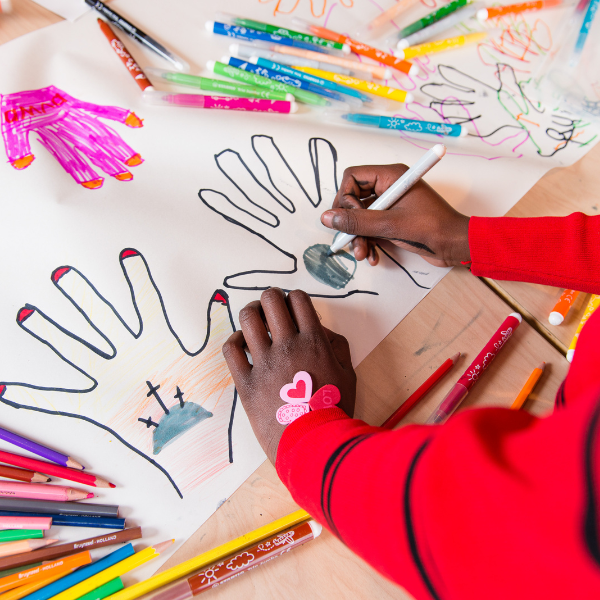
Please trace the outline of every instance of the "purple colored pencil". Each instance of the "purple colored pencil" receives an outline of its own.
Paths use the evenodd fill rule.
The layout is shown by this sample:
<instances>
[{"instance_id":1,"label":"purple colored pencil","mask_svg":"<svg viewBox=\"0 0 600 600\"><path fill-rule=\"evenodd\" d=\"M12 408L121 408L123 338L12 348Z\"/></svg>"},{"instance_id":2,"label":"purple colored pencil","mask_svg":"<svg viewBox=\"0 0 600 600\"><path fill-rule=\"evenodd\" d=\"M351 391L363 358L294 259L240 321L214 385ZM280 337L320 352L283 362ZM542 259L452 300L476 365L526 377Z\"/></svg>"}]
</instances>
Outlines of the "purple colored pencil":
<instances>
[{"instance_id":1,"label":"purple colored pencil","mask_svg":"<svg viewBox=\"0 0 600 600\"><path fill-rule=\"evenodd\" d=\"M81 464L71 458L71 457L48 448L0 427L0 439L33 453L46 459L62 466L82 470L85 469Z\"/></svg>"}]
</instances>

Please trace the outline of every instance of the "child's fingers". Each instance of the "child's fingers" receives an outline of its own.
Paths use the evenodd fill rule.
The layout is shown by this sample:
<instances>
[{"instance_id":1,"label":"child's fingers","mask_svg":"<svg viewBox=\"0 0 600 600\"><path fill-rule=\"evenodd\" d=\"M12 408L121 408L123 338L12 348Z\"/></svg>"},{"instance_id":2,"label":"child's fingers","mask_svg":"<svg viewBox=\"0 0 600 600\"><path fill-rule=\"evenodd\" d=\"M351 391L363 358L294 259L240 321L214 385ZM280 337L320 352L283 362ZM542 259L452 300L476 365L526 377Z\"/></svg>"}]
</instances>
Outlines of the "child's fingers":
<instances>
[{"instance_id":1,"label":"child's fingers","mask_svg":"<svg viewBox=\"0 0 600 600\"><path fill-rule=\"evenodd\" d=\"M289 312L284 293L278 288L270 288L262 293L261 298L261 304L268 326L272 339L274 343L287 339L297 333L296 327Z\"/></svg>"},{"instance_id":2,"label":"child's fingers","mask_svg":"<svg viewBox=\"0 0 600 600\"><path fill-rule=\"evenodd\" d=\"M321 219L324 225L336 230L353 235L357 235L365 237L374 237L390 239L394 239L398 237L397 224L390 211L343 209L334 209L324 212Z\"/></svg>"},{"instance_id":3,"label":"child's fingers","mask_svg":"<svg viewBox=\"0 0 600 600\"><path fill-rule=\"evenodd\" d=\"M261 315L260 310L260 304L257 300L250 303L240 310L239 316L239 320L243 335L253 360L254 365L261 358L271 346L271 341Z\"/></svg>"},{"instance_id":4,"label":"child's fingers","mask_svg":"<svg viewBox=\"0 0 600 600\"><path fill-rule=\"evenodd\" d=\"M349 370L353 369L349 344L345 337L332 331L325 327L322 327L325 331L334 353L340 364L344 369Z\"/></svg>"},{"instance_id":5,"label":"child's fingers","mask_svg":"<svg viewBox=\"0 0 600 600\"><path fill-rule=\"evenodd\" d=\"M252 367L249 362L244 347L246 344L242 331L235 331L222 346L222 352L233 377L236 386L241 387L242 383L250 374Z\"/></svg>"},{"instance_id":6,"label":"child's fingers","mask_svg":"<svg viewBox=\"0 0 600 600\"><path fill-rule=\"evenodd\" d=\"M287 303L289 310L300 333L308 331L322 332L322 326L318 315L310 298L307 293L301 290L294 290L289 292L287 299Z\"/></svg>"}]
</instances>

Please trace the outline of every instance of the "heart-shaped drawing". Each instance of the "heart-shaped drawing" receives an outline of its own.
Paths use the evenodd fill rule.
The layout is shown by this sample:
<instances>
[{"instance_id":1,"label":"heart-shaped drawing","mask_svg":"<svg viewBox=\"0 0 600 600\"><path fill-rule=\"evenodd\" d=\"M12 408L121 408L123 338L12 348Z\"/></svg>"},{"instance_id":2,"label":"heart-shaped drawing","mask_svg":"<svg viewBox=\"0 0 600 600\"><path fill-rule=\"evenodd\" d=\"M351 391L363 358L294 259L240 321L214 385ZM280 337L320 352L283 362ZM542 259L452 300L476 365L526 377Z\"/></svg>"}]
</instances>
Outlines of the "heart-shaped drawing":
<instances>
[{"instance_id":1,"label":"heart-shaped drawing","mask_svg":"<svg viewBox=\"0 0 600 600\"><path fill-rule=\"evenodd\" d=\"M328 384L319 389L312 397L309 402L309 406L314 410L332 407L340 402L341 396L338 388L332 384Z\"/></svg>"},{"instance_id":2,"label":"heart-shaped drawing","mask_svg":"<svg viewBox=\"0 0 600 600\"><path fill-rule=\"evenodd\" d=\"M276 417L278 422L283 425L287 425L310 411L309 405L305 403L300 404L287 404L282 406L277 410Z\"/></svg>"},{"instance_id":3,"label":"heart-shaped drawing","mask_svg":"<svg viewBox=\"0 0 600 600\"><path fill-rule=\"evenodd\" d=\"M312 380L309 374L304 371L300 371L294 376L292 384L287 384L282 387L280 391L280 397L284 402L292 404L306 403L311 399L312 393Z\"/></svg>"}]
</instances>

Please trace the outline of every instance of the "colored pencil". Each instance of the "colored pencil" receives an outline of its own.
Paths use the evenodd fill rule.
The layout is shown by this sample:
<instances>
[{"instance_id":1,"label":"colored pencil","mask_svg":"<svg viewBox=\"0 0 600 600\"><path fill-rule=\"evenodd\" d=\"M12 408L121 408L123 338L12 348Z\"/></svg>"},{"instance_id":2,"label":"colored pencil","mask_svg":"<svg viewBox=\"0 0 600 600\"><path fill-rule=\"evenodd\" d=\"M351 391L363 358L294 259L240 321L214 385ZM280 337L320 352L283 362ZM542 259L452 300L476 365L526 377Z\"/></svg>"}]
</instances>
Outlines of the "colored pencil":
<instances>
[{"instance_id":1,"label":"colored pencil","mask_svg":"<svg viewBox=\"0 0 600 600\"><path fill-rule=\"evenodd\" d=\"M269 524L262 526L248 533L164 571L145 580L128 587L112 596L110 600L132 600L164 586L176 580L180 579L213 563L229 555L268 537L310 519L310 515L305 510L299 510Z\"/></svg>"},{"instance_id":2,"label":"colored pencil","mask_svg":"<svg viewBox=\"0 0 600 600\"><path fill-rule=\"evenodd\" d=\"M566 357L569 362L572 362L580 334L587 321L600 305L600 295L593 294L590 299L569 347Z\"/></svg>"},{"instance_id":3,"label":"colored pencil","mask_svg":"<svg viewBox=\"0 0 600 600\"><path fill-rule=\"evenodd\" d=\"M403 38L415 33L427 27L460 9L466 6L471 0L454 0L449 3L421 18L400 30L399 37Z\"/></svg>"},{"instance_id":4,"label":"colored pencil","mask_svg":"<svg viewBox=\"0 0 600 600\"><path fill-rule=\"evenodd\" d=\"M382 425L381 427L385 429L393 429L410 410L430 391L443 376L453 368L461 354L457 353L448 359L409 397L403 403Z\"/></svg>"},{"instance_id":5,"label":"colored pencil","mask_svg":"<svg viewBox=\"0 0 600 600\"><path fill-rule=\"evenodd\" d=\"M57 572L61 572L80 567L91 563L91 556L89 551L85 551L80 553L45 564L39 567L30 568L0 579L0 592L2 593L27 583L31 583L45 579L52 576Z\"/></svg>"},{"instance_id":6,"label":"colored pencil","mask_svg":"<svg viewBox=\"0 0 600 600\"><path fill-rule=\"evenodd\" d=\"M318 537L322 530L322 526L311 520L297 525L292 528L267 538L256 544L241 551L231 554L206 568L198 574L171 585L160 590L149 598L149 600L188 600L191 596L195 596L215 586L220 585L236 577L242 572L252 569L297 547ZM234 565L236 570L231 570Z\"/></svg>"},{"instance_id":7,"label":"colored pencil","mask_svg":"<svg viewBox=\"0 0 600 600\"><path fill-rule=\"evenodd\" d=\"M72 502L64 502L0 497L0 511L7 511L64 515L69 515L117 518L119 507L115 505L91 504Z\"/></svg>"},{"instance_id":8,"label":"colored pencil","mask_svg":"<svg viewBox=\"0 0 600 600\"><path fill-rule=\"evenodd\" d=\"M83 466L72 458L62 453L53 450L26 438L2 428L0 428L0 439L44 458L64 467L68 467L74 469L83 470Z\"/></svg>"},{"instance_id":9,"label":"colored pencil","mask_svg":"<svg viewBox=\"0 0 600 600\"><path fill-rule=\"evenodd\" d=\"M17 600L26 597L60 579L73 572L76 569L66 569L62 570L57 570L46 578L39 581L25 584L2 594L2 600Z\"/></svg>"},{"instance_id":10,"label":"colored pencil","mask_svg":"<svg viewBox=\"0 0 600 600\"><path fill-rule=\"evenodd\" d=\"M144 72L132 56L123 43L106 22L101 19L97 19L101 30L109 42L111 47L120 59L142 92L149 88L153 89L151 83L146 76Z\"/></svg>"},{"instance_id":11,"label":"colored pencil","mask_svg":"<svg viewBox=\"0 0 600 600\"><path fill-rule=\"evenodd\" d=\"M511 14L516 14L527 11L534 11L561 6L565 2L562 0L535 0L521 3L485 8L480 9L477 13L477 19L483 22L484 20L502 17Z\"/></svg>"},{"instance_id":12,"label":"colored pencil","mask_svg":"<svg viewBox=\"0 0 600 600\"><path fill-rule=\"evenodd\" d=\"M86 594L81 596L79 600L102 600L107 597L123 589L124 585L121 577L117 577Z\"/></svg>"},{"instance_id":13,"label":"colored pencil","mask_svg":"<svg viewBox=\"0 0 600 600\"><path fill-rule=\"evenodd\" d=\"M132 544L128 544L112 552L101 559L83 567L34 593L29 596L27 600L48 600L54 597L105 570L129 558L135 554Z\"/></svg>"},{"instance_id":14,"label":"colored pencil","mask_svg":"<svg viewBox=\"0 0 600 600\"><path fill-rule=\"evenodd\" d=\"M73 515L51 514L32 512L21 512L0 510L0 516L18 516L37 517L50 516L54 526L89 527L93 528L114 529L125 529L125 519L117 518L80 515Z\"/></svg>"},{"instance_id":15,"label":"colored pencil","mask_svg":"<svg viewBox=\"0 0 600 600\"><path fill-rule=\"evenodd\" d=\"M33 552L26 557L13 557L0 559L0 569L9 569L22 566L27 565L31 562L48 561L86 550L92 550L103 547L124 543L141 538L143 533L140 527L127 529L77 541L38 550Z\"/></svg>"},{"instance_id":16,"label":"colored pencil","mask_svg":"<svg viewBox=\"0 0 600 600\"><path fill-rule=\"evenodd\" d=\"M52 518L47 516L37 517L15 516L0 516L0 530L30 529L49 530L52 524Z\"/></svg>"},{"instance_id":17,"label":"colored pencil","mask_svg":"<svg viewBox=\"0 0 600 600\"><path fill-rule=\"evenodd\" d=\"M440 424L450 417L459 406L472 388L510 338L522 321L522 316L518 313L511 313L503 322L463 374L428 419L426 424Z\"/></svg>"},{"instance_id":18,"label":"colored pencil","mask_svg":"<svg viewBox=\"0 0 600 600\"><path fill-rule=\"evenodd\" d=\"M11 542L0 545L0 558L12 556L19 554L28 553L39 549L59 541L56 539L32 539L30 540L26 540Z\"/></svg>"},{"instance_id":19,"label":"colored pencil","mask_svg":"<svg viewBox=\"0 0 600 600\"><path fill-rule=\"evenodd\" d=\"M175 540L171 539L142 550L95 575L55 596L53 600L75 600L117 577L119 577L158 557L163 552L173 544Z\"/></svg>"},{"instance_id":20,"label":"colored pencil","mask_svg":"<svg viewBox=\"0 0 600 600\"><path fill-rule=\"evenodd\" d=\"M523 405L539 380L543 373L545 366L545 362L542 362L532 373L519 393L510 408L514 410L520 409Z\"/></svg>"},{"instance_id":21,"label":"colored pencil","mask_svg":"<svg viewBox=\"0 0 600 600\"><path fill-rule=\"evenodd\" d=\"M295 69L347 86L351 87L358 90L390 100L407 103L412 102L414 98L412 94L400 89L378 84L370 81L361 80L356 78L302 66L294 66Z\"/></svg>"},{"instance_id":22,"label":"colored pencil","mask_svg":"<svg viewBox=\"0 0 600 600\"><path fill-rule=\"evenodd\" d=\"M366 32L367 34L374 34L377 29L388 23L418 2L418 0L400 0L389 9L376 17L367 25Z\"/></svg>"},{"instance_id":23,"label":"colored pencil","mask_svg":"<svg viewBox=\"0 0 600 600\"><path fill-rule=\"evenodd\" d=\"M0 465L0 477L2 477L30 483L43 483L51 481L50 477L40 473L25 469L16 468L3 465Z\"/></svg>"},{"instance_id":24,"label":"colored pencil","mask_svg":"<svg viewBox=\"0 0 600 600\"><path fill-rule=\"evenodd\" d=\"M419 45L406 48L402 50L397 50L396 54L405 58L414 58L429 54L451 50L463 47L468 44L478 43L482 41L488 36L488 32L479 32L470 34L456 36L451 38L425 43Z\"/></svg>"},{"instance_id":25,"label":"colored pencil","mask_svg":"<svg viewBox=\"0 0 600 600\"><path fill-rule=\"evenodd\" d=\"M35 484L0 481L0 497L21 498L62 502L76 501L79 500L93 498L95 494L72 488L61 486L42 484Z\"/></svg>"},{"instance_id":26,"label":"colored pencil","mask_svg":"<svg viewBox=\"0 0 600 600\"><path fill-rule=\"evenodd\" d=\"M96 476L53 464L2 451L0 451L0 461L18 467L35 470L45 474L96 487L106 488L110 487L113 488L117 486L103 479Z\"/></svg>"},{"instance_id":27,"label":"colored pencil","mask_svg":"<svg viewBox=\"0 0 600 600\"><path fill-rule=\"evenodd\" d=\"M0 578L6 577L15 573L22 571L24 567L23 566L1 571L0 572ZM33 563L28 563L27 565L23 565L28 569L31 569L35 567L37 567L43 564L42 562L37 562Z\"/></svg>"},{"instance_id":28,"label":"colored pencil","mask_svg":"<svg viewBox=\"0 0 600 600\"><path fill-rule=\"evenodd\" d=\"M31 539L43 538L44 534L43 530L35 529L19 529L15 530L4 530L0 531L0 543L22 540Z\"/></svg>"},{"instance_id":29,"label":"colored pencil","mask_svg":"<svg viewBox=\"0 0 600 600\"><path fill-rule=\"evenodd\" d=\"M579 294L579 291L567 289L566 288L561 295L558 301L552 310L549 316L549 320L550 324L557 326L563 322L568 312L574 303Z\"/></svg>"},{"instance_id":30,"label":"colored pencil","mask_svg":"<svg viewBox=\"0 0 600 600\"><path fill-rule=\"evenodd\" d=\"M373 60L381 63L407 74L417 74L420 70L416 65L387 53L377 48L375 48L344 35L314 24L295 18L294 21L300 23L311 32L331 40L336 40L348 46L354 54L365 56ZM464 0L455 0L459 2Z\"/></svg>"}]
</instances>

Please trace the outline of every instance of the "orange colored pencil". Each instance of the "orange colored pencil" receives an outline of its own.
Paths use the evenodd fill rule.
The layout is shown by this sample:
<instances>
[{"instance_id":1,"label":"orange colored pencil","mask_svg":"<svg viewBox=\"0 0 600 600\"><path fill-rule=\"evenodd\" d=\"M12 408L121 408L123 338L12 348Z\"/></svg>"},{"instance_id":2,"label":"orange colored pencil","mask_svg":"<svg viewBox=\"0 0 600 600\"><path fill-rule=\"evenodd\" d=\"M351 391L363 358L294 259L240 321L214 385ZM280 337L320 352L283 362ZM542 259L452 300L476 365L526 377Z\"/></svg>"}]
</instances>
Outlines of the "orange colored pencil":
<instances>
[{"instance_id":1,"label":"orange colored pencil","mask_svg":"<svg viewBox=\"0 0 600 600\"><path fill-rule=\"evenodd\" d=\"M393 429L400 421L436 384L456 363L461 354L459 352L445 361L404 403L382 424L382 428L389 429Z\"/></svg>"},{"instance_id":2,"label":"orange colored pencil","mask_svg":"<svg viewBox=\"0 0 600 600\"><path fill-rule=\"evenodd\" d=\"M545 362L543 362L533 371L511 406L511 409L515 410L519 410L523 405L539 380L543 373L545 366Z\"/></svg>"},{"instance_id":3,"label":"orange colored pencil","mask_svg":"<svg viewBox=\"0 0 600 600\"><path fill-rule=\"evenodd\" d=\"M75 568L64 568L66 569L56 570L50 573L47 577L35 582L27 582L23 585L8 591L1 595L2 600L19 600L48 585L67 575L75 570Z\"/></svg>"},{"instance_id":4,"label":"orange colored pencil","mask_svg":"<svg viewBox=\"0 0 600 600\"><path fill-rule=\"evenodd\" d=\"M5 557L30 552L57 542L57 539L31 539L5 543L0 545L0 557Z\"/></svg>"},{"instance_id":5,"label":"orange colored pencil","mask_svg":"<svg viewBox=\"0 0 600 600\"><path fill-rule=\"evenodd\" d=\"M27 583L32 583L46 579L57 573L67 571L91 563L91 556L89 551L85 551L32 568L24 570L2 578L0 578L0 593L2 593Z\"/></svg>"}]
</instances>

